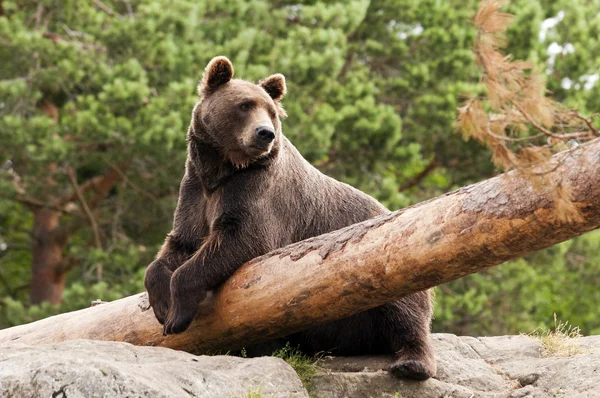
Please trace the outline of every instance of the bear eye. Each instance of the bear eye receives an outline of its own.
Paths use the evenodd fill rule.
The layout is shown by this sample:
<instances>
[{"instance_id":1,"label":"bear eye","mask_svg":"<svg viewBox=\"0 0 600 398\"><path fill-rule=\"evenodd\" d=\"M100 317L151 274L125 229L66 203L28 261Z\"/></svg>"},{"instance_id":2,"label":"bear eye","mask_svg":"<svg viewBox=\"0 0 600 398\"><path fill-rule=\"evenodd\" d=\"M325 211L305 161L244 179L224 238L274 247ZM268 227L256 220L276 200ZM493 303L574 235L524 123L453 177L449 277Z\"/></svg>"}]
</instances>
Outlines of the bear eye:
<instances>
[{"instance_id":1,"label":"bear eye","mask_svg":"<svg viewBox=\"0 0 600 398\"><path fill-rule=\"evenodd\" d=\"M252 104L248 102L247 102L240 104L239 107L241 110L246 111L250 110Z\"/></svg>"}]
</instances>

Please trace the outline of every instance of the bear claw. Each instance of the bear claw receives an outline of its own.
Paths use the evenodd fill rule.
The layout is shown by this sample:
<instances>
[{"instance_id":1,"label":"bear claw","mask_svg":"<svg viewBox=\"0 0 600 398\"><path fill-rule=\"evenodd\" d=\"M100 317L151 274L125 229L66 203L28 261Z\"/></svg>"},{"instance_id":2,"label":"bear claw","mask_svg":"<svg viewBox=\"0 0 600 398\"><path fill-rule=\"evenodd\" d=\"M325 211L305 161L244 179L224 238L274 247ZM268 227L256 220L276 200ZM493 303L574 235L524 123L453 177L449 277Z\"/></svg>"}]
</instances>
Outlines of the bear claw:
<instances>
[{"instance_id":1,"label":"bear claw","mask_svg":"<svg viewBox=\"0 0 600 398\"><path fill-rule=\"evenodd\" d=\"M191 323L194 318L196 311L188 310L189 311L181 310L175 310L170 313L166 320L164 324L163 331L163 335L165 336L169 334L178 334L183 332L188 329Z\"/></svg>"}]
</instances>

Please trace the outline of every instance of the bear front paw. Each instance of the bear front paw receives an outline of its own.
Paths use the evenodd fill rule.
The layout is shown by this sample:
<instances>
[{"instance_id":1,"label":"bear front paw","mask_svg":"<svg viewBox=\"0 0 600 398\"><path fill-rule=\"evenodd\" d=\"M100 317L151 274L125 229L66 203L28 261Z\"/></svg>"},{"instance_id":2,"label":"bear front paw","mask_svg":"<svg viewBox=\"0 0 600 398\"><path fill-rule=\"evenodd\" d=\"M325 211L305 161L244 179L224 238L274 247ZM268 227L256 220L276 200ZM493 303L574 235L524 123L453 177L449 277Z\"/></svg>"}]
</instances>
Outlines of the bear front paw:
<instances>
[{"instance_id":1,"label":"bear front paw","mask_svg":"<svg viewBox=\"0 0 600 398\"><path fill-rule=\"evenodd\" d=\"M435 376L435 370L428 367L426 363L418 360L398 360L389 367L389 371L394 377L401 378L405 378L417 380L425 380L431 377Z\"/></svg>"},{"instance_id":2,"label":"bear front paw","mask_svg":"<svg viewBox=\"0 0 600 398\"><path fill-rule=\"evenodd\" d=\"M178 334L187 330L195 316L198 309L198 305L193 305L188 303L186 304L174 304L172 305L164 325L163 331L163 335L166 336L169 334Z\"/></svg>"},{"instance_id":3,"label":"bear front paw","mask_svg":"<svg viewBox=\"0 0 600 398\"><path fill-rule=\"evenodd\" d=\"M171 298L171 294L170 285L172 273L162 262L161 260L156 260L147 269L144 282L149 297L149 301L156 317L160 324L164 324L166 318L169 310L169 305Z\"/></svg>"}]
</instances>

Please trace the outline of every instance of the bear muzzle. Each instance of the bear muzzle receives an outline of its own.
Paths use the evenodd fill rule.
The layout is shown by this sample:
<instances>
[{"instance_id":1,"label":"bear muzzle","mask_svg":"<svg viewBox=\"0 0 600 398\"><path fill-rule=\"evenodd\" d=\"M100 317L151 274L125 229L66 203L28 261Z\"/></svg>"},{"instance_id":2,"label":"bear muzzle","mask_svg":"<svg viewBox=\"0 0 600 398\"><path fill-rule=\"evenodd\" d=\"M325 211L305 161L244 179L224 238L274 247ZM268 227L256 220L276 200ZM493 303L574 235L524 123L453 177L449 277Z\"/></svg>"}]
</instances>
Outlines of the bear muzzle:
<instances>
[{"instance_id":1,"label":"bear muzzle","mask_svg":"<svg viewBox=\"0 0 600 398\"><path fill-rule=\"evenodd\" d=\"M268 151L270 150L271 145L275 138L275 131L272 127L268 126L260 126L255 129L255 132L253 142L250 147L257 149Z\"/></svg>"}]
</instances>

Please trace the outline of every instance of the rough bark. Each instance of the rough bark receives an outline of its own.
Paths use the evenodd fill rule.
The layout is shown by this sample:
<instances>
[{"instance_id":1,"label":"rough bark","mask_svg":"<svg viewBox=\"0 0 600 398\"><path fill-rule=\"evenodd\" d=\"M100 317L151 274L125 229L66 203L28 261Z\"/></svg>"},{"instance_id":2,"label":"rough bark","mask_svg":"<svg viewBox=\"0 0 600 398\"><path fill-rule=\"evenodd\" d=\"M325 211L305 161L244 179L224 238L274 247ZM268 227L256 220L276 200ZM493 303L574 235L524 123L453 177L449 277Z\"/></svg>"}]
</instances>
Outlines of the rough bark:
<instances>
[{"instance_id":1,"label":"rough bark","mask_svg":"<svg viewBox=\"0 0 600 398\"><path fill-rule=\"evenodd\" d=\"M399 211L280 249L248 262L226 282L185 333L166 337L141 294L91 308L0 331L0 342L17 341L30 344L52 342L78 338L123 341L139 345L156 345L197 352L234 348L272 337L284 335L323 322L347 316L420 290L441 284L574 237L600 227L600 139L573 150L556 155L553 159L554 165L541 170L567 187L583 218L566 223L561 220L553 202L551 189L534 190L527 178L515 173L499 176Z\"/></svg>"}]
</instances>

